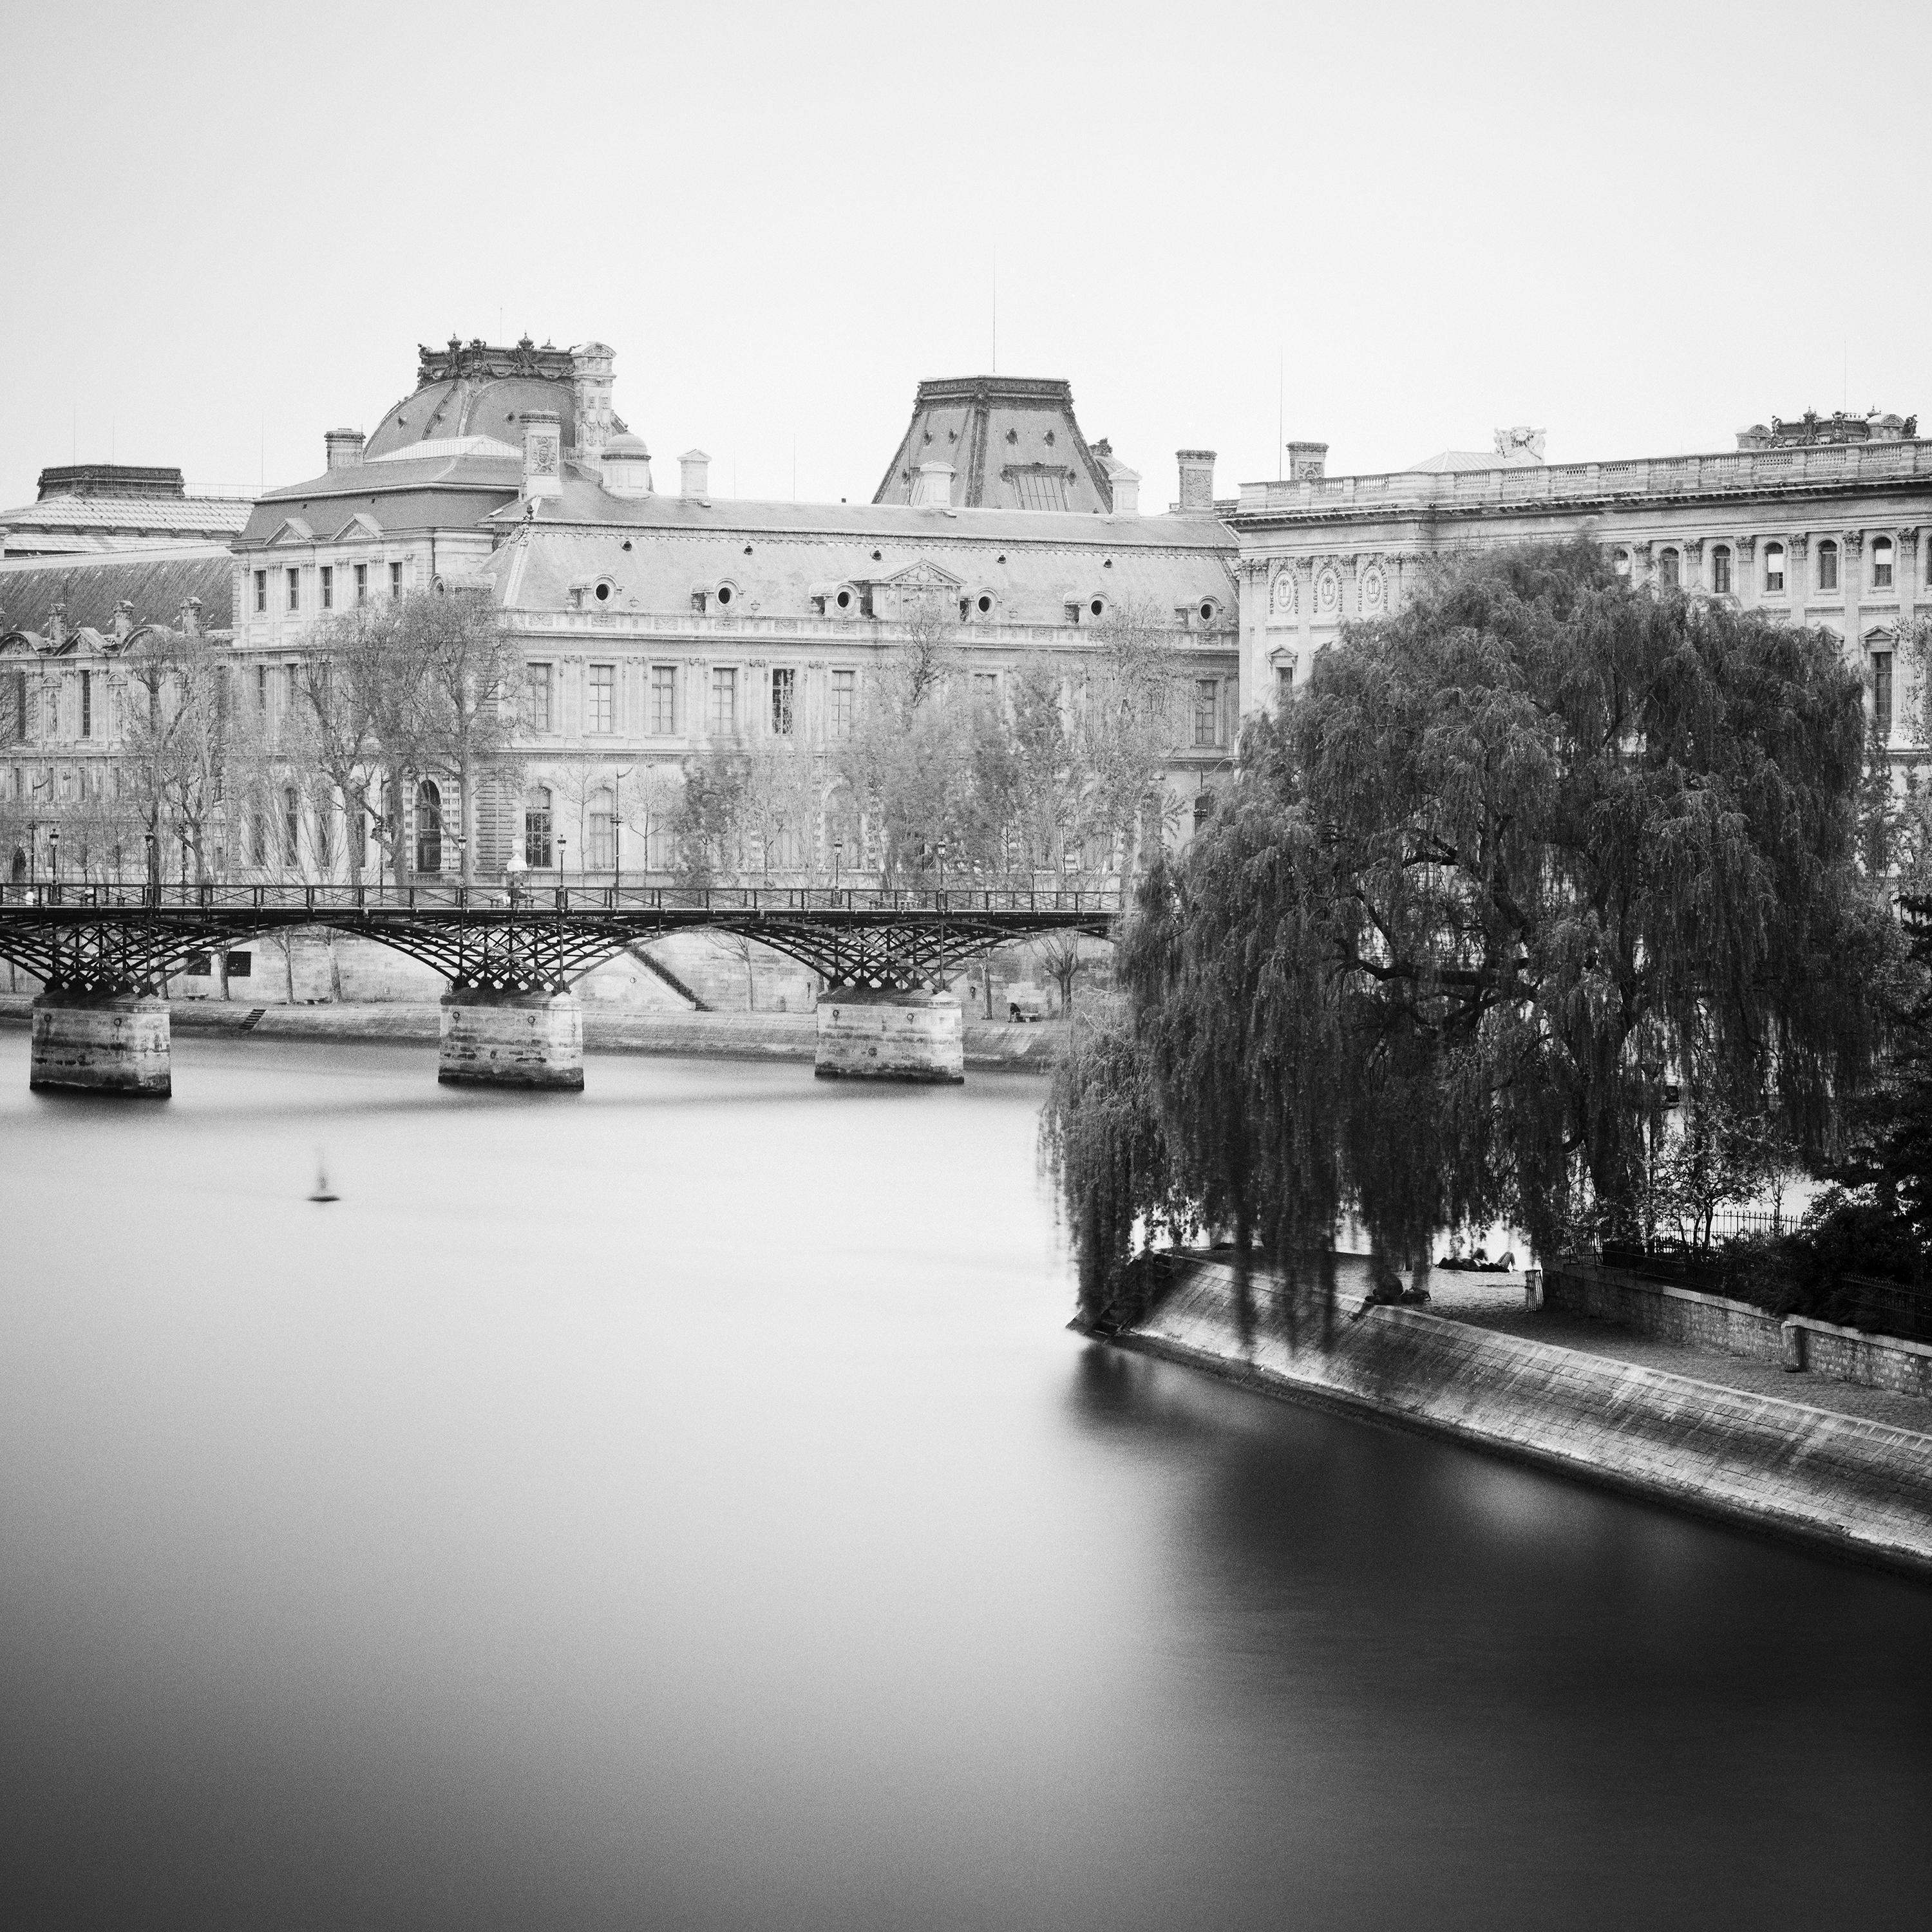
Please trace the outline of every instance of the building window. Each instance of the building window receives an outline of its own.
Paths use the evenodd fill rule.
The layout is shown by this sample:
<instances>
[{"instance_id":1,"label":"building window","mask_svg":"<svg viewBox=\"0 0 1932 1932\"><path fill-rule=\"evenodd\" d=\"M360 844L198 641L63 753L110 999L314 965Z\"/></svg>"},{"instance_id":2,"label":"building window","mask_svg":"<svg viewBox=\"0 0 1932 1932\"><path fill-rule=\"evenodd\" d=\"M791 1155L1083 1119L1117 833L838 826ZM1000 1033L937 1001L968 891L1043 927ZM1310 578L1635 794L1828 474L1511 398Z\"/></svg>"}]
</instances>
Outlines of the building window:
<instances>
[{"instance_id":1,"label":"building window","mask_svg":"<svg viewBox=\"0 0 1932 1932\"><path fill-rule=\"evenodd\" d=\"M265 716L268 708L268 668L265 664L256 666L255 680L256 705L258 713Z\"/></svg>"},{"instance_id":2,"label":"building window","mask_svg":"<svg viewBox=\"0 0 1932 1932\"><path fill-rule=\"evenodd\" d=\"M254 609L259 614L266 614L268 608L268 572L265 569L258 569L254 572Z\"/></svg>"},{"instance_id":3,"label":"building window","mask_svg":"<svg viewBox=\"0 0 1932 1932\"><path fill-rule=\"evenodd\" d=\"M588 863L592 870L606 871L614 868L616 854L616 822L613 794L607 789L595 794L591 800L588 820Z\"/></svg>"},{"instance_id":4,"label":"building window","mask_svg":"<svg viewBox=\"0 0 1932 1932\"><path fill-rule=\"evenodd\" d=\"M434 782L427 779L419 782L416 795L416 872L423 874L436 874L442 869L442 815L440 788Z\"/></svg>"},{"instance_id":5,"label":"building window","mask_svg":"<svg viewBox=\"0 0 1932 1932\"><path fill-rule=\"evenodd\" d=\"M1282 664L1276 668L1275 689L1278 706L1285 707L1293 695L1294 670L1292 664Z\"/></svg>"},{"instance_id":6,"label":"building window","mask_svg":"<svg viewBox=\"0 0 1932 1932\"><path fill-rule=\"evenodd\" d=\"M284 787L282 798L282 829L284 862L291 868L298 867L299 796L294 786Z\"/></svg>"},{"instance_id":7,"label":"building window","mask_svg":"<svg viewBox=\"0 0 1932 1932\"><path fill-rule=\"evenodd\" d=\"M606 735L614 731L614 703L615 665L593 664L588 668L588 731Z\"/></svg>"},{"instance_id":8,"label":"building window","mask_svg":"<svg viewBox=\"0 0 1932 1932\"><path fill-rule=\"evenodd\" d=\"M291 568L286 570L286 609L290 613L298 611L300 606L300 572L298 568Z\"/></svg>"},{"instance_id":9,"label":"building window","mask_svg":"<svg viewBox=\"0 0 1932 1932\"><path fill-rule=\"evenodd\" d=\"M320 572L320 608L325 611L334 608L333 594L333 566L321 566Z\"/></svg>"},{"instance_id":10,"label":"building window","mask_svg":"<svg viewBox=\"0 0 1932 1932\"><path fill-rule=\"evenodd\" d=\"M856 672L851 670L834 670L831 674L830 734L833 739L848 739L852 735L855 719L856 701Z\"/></svg>"},{"instance_id":11,"label":"building window","mask_svg":"<svg viewBox=\"0 0 1932 1932\"><path fill-rule=\"evenodd\" d=\"M403 593L403 564L400 562L392 562L388 566L390 596L393 599L400 598Z\"/></svg>"},{"instance_id":12,"label":"building window","mask_svg":"<svg viewBox=\"0 0 1932 1932\"><path fill-rule=\"evenodd\" d=\"M358 563L354 566L354 590L356 603L359 605L366 602L368 594L368 566L364 563Z\"/></svg>"},{"instance_id":13,"label":"building window","mask_svg":"<svg viewBox=\"0 0 1932 1932\"><path fill-rule=\"evenodd\" d=\"M527 867L546 870L552 866L552 794L549 788L540 786L532 788L526 795L524 813L524 860Z\"/></svg>"},{"instance_id":14,"label":"building window","mask_svg":"<svg viewBox=\"0 0 1932 1932\"><path fill-rule=\"evenodd\" d=\"M1612 562L1614 574L1620 578L1628 581L1631 574L1631 557L1628 550L1619 548L1612 553Z\"/></svg>"},{"instance_id":15,"label":"building window","mask_svg":"<svg viewBox=\"0 0 1932 1932\"><path fill-rule=\"evenodd\" d=\"M1718 545L1712 552L1712 590L1714 593L1720 595L1729 594L1732 589L1732 553L1728 546Z\"/></svg>"},{"instance_id":16,"label":"building window","mask_svg":"<svg viewBox=\"0 0 1932 1932\"><path fill-rule=\"evenodd\" d=\"M1818 551L1817 568L1817 589L1821 592L1836 592L1839 587L1839 551L1836 542L1828 539L1820 543Z\"/></svg>"},{"instance_id":17,"label":"building window","mask_svg":"<svg viewBox=\"0 0 1932 1932\"><path fill-rule=\"evenodd\" d=\"M1660 554L1659 572L1660 586L1664 590L1673 591L1681 588L1680 554L1675 548L1666 548Z\"/></svg>"},{"instance_id":18,"label":"building window","mask_svg":"<svg viewBox=\"0 0 1932 1932\"><path fill-rule=\"evenodd\" d=\"M973 690L976 704L983 706L997 706L999 701L999 674L996 672L976 672L973 674Z\"/></svg>"},{"instance_id":19,"label":"building window","mask_svg":"<svg viewBox=\"0 0 1932 1932\"><path fill-rule=\"evenodd\" d=\"M1871 555L1871 582L1874 590L1889 590L1894 586L1894 546L1891 539L1880 537L1873 544Z\"/></svg>"},{"instance_id":20,"label":"building window","mask_svg":"<svg viewBox=\"0 0 1932 1932\"><path fill-rule=\"evenodd\" d=\"M774 735L788 736L793 734L794 713L795 670L787 667L772 670L771 689L771 726Z\"/></svg>"},{"instance_id":21,"label":"building window","mask_svg":"<svg viewBox=\"0 0 1932 1932\"><path fill-rule=\"evenodd\" d=\"M1192 814L1193 829L1197 834L1204 827L1211 816L1213 808L1212 793L1204 790L1197 795L1193 802Z\"/></svg>"},{"instance_id":22,"label":"building window","mask_svg":"<svg viewBox=\"0 0 1932 1932\"><path fill-rule=\"evenodd\" d=\"M266 866L267 860L267 829L266 815L258 810L251 813L250 846L253 865L259 867Z\"/></svg>"},{"instance_id":23,"label":"building window","mask_svg":"<svg viewBox=\"0 0 1932 1932\"><path fill-rule=\"evenodd\" d=\"M730 736L736 732L736 702L737 672L734 668L715 668L712 674L710 729L713 736Z\"/></svg>"},{"instance_id":24,"label":"building window","mask_svg":"<svg viewBox=\"0 0 1932 1932\"><path fill-rule=\"evenodd\" d=\"M298 663L290 662L285 665L284 708L285 715L293 712L298 706L301 692L301 670Z\"/></svg>"},{"instance_id":25,"label":"building window","mask_svg":"<svg viewBox=\"0 0 1932 1932\"><path fill-rule=\"evenodd\" d=\"M334 857L332 845L332 814L326 800L319 808L312 836L314 850L318 868L325 875L332 868Z\"/></svg>"},{"instance_id":26,"label":"building window","mask_svg":"<svg viewBox=\"0 0 1932 1932\"><path fill-rule=\"evenodd\" d=\"M1785 586L1785 550L1781 543L1774 542L1766 544L1764 557L1764 590L1766 594L1783 594Z\"/></svg>"},{"instance_id":27,"label":"building window","mask_svg":"<svg viewBox=\"0 0 1932 1932\"><path fill-rule=\"evenodd\" d=\"M84 739L92 736L92 672L83 670L80 674L80 736Z\"/></svg>"},{"instance_id":28,"label":"building window","mask_svg":"<svg viewBox=\"0 0 1932 1932\"><path fill-rule=\"evenodd\" d=\"M1875 651L1871 654L1874 729L1880 742L1888 743L1892 736L1893 707L1893 653L1889 650Z\"/></svg>"},{"instance_id":29,"label":"building window","mask_svg":"<svg viewBox=\"0 0 1932 1932\"><path fill-rule=\"evenodd\" d=\"M1219 680L1210 678L1195 680L1193 743L1196 748L1213 747L1219 742Z\"/></svg>"},{"instance_id":30,"label":"building window","mask_svg":"<svg viewBox=\"0 0 1932 1932\"><path fill-rule=\"evenodd\" d=\"M526 666L524 681L524 725L529 731L548 733L553 729L553 667L548 664L530 664Z\"/></svg>"},{"instance_id":31,"label":"building window","mask_svg":"<svg viewBox=\"0 0 1932 1932\"><path fill-rule=\"evenodd\" d=\"M657 736L673 736L677 730L676 706L677 670L674 665L652 665L650 669L650 732Z\"/></svg>"}]
</instances>

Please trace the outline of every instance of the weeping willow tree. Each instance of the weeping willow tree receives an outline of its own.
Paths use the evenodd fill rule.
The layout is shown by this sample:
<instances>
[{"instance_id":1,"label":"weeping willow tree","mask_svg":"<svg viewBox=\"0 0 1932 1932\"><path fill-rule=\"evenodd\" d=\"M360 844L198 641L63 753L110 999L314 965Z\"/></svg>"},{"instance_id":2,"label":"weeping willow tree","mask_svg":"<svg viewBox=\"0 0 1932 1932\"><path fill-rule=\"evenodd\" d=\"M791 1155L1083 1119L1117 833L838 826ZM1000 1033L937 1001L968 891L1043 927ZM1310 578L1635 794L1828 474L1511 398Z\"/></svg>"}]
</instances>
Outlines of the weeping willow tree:
<instances>
[{"instance_id":1,"label":"weeping willow tree","mask_svg":"<svg viewBox=\"0 0 1932 1932\"><path fill-rule=\"evenodd\" d=\"M1079 1248L1084 1307L1098 1322L1120 1305L1136 1246L1191 1224L1226 1231L1239 1258L1258 1252L1298 1290L1324 1286L1337 1214L1353 1206L1383 1257L1421 1266L1442 1227L1507 1216L1548 1255L1588 1232L1635 1232L1645 1133L1667 1085L1690 1077L1741 1112L1772 1114L1801 1150L1829 1146L1840 1101L1863 1082L1876 1040L1872 988L1897 939L1856 863L1862 689L1828 638L1700 600L1630 590L1588 544L1574 542L1459 559L1399 616L1352 628L1285 716L1248 728L1241 770L1185 854L1148 874L1120 942L1120 1010L1096 1019L1057 1075L1042 1132Z\"/></svg>"}]
</instances>

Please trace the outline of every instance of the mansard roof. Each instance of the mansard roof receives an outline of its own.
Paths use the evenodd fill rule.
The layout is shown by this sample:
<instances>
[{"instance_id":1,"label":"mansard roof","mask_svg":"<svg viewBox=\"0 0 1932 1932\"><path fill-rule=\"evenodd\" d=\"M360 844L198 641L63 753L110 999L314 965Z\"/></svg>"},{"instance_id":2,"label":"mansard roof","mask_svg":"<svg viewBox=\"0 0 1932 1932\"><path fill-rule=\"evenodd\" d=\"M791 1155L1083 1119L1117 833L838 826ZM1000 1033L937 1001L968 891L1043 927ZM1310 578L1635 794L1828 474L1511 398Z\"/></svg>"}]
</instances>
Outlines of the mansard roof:
<instances>
[{"instance_id":1,"label":"mansard roof","mask_svg":"<svg viewBox=\"0 0 1932 1932\"><path fill-rule=\"evenodd\" d=\"M0 512L0 524L8 555L82 554L168 545L224 538L243 529L252 507L246 498L146 495L116 497L90 491L86 494L45 495L36 502Z\"/></svg>"},{"instance_id":2,"label":"mansard roof","mask_svg":"<svg viewBox=\"0 0 1932 1932\"><path fill-rule=\"evenodd\" d=\"M758 502L667 496L614 499L580 478L567 478L562 497L510 506L490 519L506 538L484 572L508 608L533 612L572 608L573 590L608 579L614 592L602 609L618 612L688 614L693 587L731 583L743 616L806 616L828 584L890 584L911 572L994 596L998 622L1063 624L1068 600L1096 596L1149 603L1164 612L1210 597L1227 607L1234 598L1232 533L1216 519Z\"/></svg>"},{"instance_id":3,"label":"mansard roof","mask_svg":"<svg viewBox=\"0 0 1932 1932\"><path fill-rule=\"evenodd\" d=\"M51 633L54 605L62 604L68 627L112 633L116 613L123 600L131 604L135 623L173 626L183 602L193 597L201 600L200 622L204 630L224 629L231 626L234 559L226 548L212 548L136 559L0 562L0 632L18 630L41 634Z\"/></svg>"},{"instance_id":4,"label":"mansard roof","mask_svg":"<svg viewBox=\"0 0 1932 1932\"><path fill-rule=\"evenodd\" d=\"M368 518L384 532L402 536L425 530L472 528L499 505L514 501L522 485L521 456L494 444L480 450L471 448L349 464L266 493L239 536L238 547L254 549L272 542L285 526L296 520L319 532L336 532L359 517Z\"/></svg>"},{"instance_id":5,"label":"mansard roof","mask_svg":"<svg viewBox=\"0 0 1932 1932\"><path fill-rule=\"evenodd\" d=\"M952 501L956 507L1059 509L1076 512L1111 512L1114 506L1113 482L1101 458L1088 446L1075 418L1070 384L1064 380L983 375L923 382L918 386L909 427L872 500L877 504L908 503L921 465L942 462L952 467Z\"/></svg>"}]
</instances>

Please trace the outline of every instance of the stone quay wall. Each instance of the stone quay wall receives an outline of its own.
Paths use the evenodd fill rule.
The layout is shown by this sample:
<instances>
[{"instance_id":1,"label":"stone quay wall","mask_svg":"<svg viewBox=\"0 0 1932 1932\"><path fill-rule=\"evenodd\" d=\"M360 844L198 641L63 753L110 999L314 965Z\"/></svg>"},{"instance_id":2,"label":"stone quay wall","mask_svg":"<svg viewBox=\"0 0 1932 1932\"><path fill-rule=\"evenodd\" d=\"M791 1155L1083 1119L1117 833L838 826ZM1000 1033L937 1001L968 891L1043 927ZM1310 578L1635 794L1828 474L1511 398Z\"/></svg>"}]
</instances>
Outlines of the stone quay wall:
<instances>
[{"instance_id":1,"label":"stone quay wall","mask_svg":"<svg viewBox=\"0 0 1932 1932\"><path fill-rule=\"evenodd\" d=\"M1544 1306L1694 1348L1738 1355L1890 1392L1932 1398L1932 1346L1900 1338L1876 1335L1806 1317L1780 1318L1744 1303L1605 1268L1558 1265L1545 1272L1543 1292Z\"/></svg>"},{"instance_id":2,"label":"stone quay wall","mask_svg":"<svg viewBox=\"0 0 1932 1932\"><path fill-rule=\"evenodd\" d=\"M1484 1330L1410 1308L1375 1306L1354 1321L1346 1301L1328 1348L1307 1330L1291 1346L1269 1292L1258 1292L1252 1340L1245 1346L1240 1331L1232 1269L1222 1262L1192 1264L1158 1309L1116 1344L1200 1368L1265 1393L1360 1410L1566 1474L1696 1512L1793 1538L1932 1580L1932 1436Z\"/></svg>"}]
</instances>

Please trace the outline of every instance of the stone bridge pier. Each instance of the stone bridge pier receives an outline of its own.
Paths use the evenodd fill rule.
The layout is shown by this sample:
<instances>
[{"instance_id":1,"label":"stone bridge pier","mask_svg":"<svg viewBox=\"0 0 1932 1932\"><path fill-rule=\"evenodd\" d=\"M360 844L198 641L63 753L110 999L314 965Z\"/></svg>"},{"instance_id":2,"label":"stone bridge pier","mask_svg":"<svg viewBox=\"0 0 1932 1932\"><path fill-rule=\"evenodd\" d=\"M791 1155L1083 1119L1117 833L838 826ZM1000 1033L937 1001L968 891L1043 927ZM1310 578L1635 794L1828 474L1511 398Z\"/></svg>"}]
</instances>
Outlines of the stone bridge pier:
<instances>
[{"instance_id":1,"label":"stone bridge pier","mask_svg":"<svg viewBox=\"0 0 1932 1932\"><path fill-rule=\"evenodd\" d=\"M149 990L72 991L49 988L32 1002L29 1085L33 1090L68 1090L165 1099L171 1095L171 1028L168 1002Z\"/></svg>"},{"instance_id":2,"label":"stone bridge pier","mask_svg":"<svg viewBox=\"0 0 1932 1932\"><path fill-rule=\"evenodd\" d=\"M567 990L518 990L454 986L442 998L437 1080L444 1084L504 1086L580 1091L584 1085L582 1013L576 994Z\"/></svg>"},{"instance_id":3,"label":"stone bridge pier","mask_svg":"<svg viewBox=\"0 0 1932 1932\"><path fill-rule=\"evenodd\" d=\"M958 1001L950 993L913 989L852 986L827 989L819 1000L814 1072L818 1078L950 1084L964 1082L963 1015Z\"/></svg>"}]
</instances>

